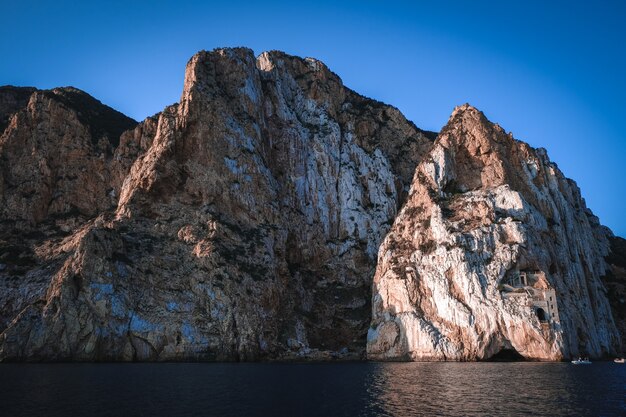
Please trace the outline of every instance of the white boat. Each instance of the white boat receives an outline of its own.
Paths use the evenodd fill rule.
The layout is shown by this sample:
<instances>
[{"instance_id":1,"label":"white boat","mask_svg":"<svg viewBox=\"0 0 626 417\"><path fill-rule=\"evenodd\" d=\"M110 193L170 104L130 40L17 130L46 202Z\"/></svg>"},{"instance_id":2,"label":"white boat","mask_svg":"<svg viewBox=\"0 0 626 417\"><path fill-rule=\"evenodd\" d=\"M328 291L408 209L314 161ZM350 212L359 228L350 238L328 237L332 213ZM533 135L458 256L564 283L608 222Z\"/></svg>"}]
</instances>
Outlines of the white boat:
<instances>
[{"instance_id":1,"label":"white boat","mask_svg":"<svg viewBox=\"0 0 626 417\"><path fill-rule=\"evenodd\" d=\"M590 360L586 359L579 358L576 360L572 360L571 363L577 365L585 365L593 363Z\"/></svg>"},{"instance_id":2,"label":"white boat","mask_svg":"<svg viewBox=\"0 0 626 417\"><path fill-rule=\"evenodd\" d=\"M625 359L623 358L615 358L614 361L616 363L623 364L625 363Z\"/></svg>"}]
</instances>

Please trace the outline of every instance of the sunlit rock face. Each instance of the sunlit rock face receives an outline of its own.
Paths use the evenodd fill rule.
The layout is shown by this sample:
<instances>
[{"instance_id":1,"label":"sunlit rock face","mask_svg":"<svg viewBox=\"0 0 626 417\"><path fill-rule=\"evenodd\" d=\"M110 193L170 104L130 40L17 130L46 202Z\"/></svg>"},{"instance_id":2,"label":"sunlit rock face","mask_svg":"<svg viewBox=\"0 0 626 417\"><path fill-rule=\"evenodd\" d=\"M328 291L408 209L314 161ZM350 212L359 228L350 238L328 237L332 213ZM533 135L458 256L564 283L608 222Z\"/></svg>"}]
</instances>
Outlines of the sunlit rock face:
<instances>
[{"instance_id":1,"label":"sunlit rock face","mask_svg":"<svg viewBox=\"0 0 626 417\"><path fill-rule=\"evenodd\" d=\"M35 206L24 201L24 194L7 186L15 176L3 176L2 199L12 203L2 213L2 221L35 225L40 233L17 243L21 228L3 228L0 279L3 285L0 360L172 360L181 359L250 360L265 358L363 358L371 315L371 283L379 247L407 194L416 166L432 145L433 138L405 119L397 109L363 97L344 87L340 79L321 62L268 51L255 58L251 50L240 48L200 52L188 62L181 101L116 137L104 136L96 142L89 135L90 121L83 122L70 110L56 118L48 114L67 110L49 107L45 97L34 99L13 117L0 142L3 157L10 159L22 154L6 145L22 136L41 142L36 155L19 156L31 174L49 154L68 172L53 190L40 175L30 179ZM70 124L41 129L38 119L47 117ZM69 216L74 206L81 215Z\"/></svg>"},{"instance_id":2,"label":"sunlit rock face","mask_svg":"<svg viewBox=\"0 0 626 417\"><path fill-rule=\"evenodd\" d=\"M437 140L405 119L397 109L351 92L323 63L271 51L257 57L247 48L199 52L188 62L181 101L138 124L75 88L47 89L0 87L0 360L140 360L374 359L391 360L479 360L514 352L530 359L555 360L579 354L600 356L614 353L620 343L613 317L624 315L624 246L587 210L576 185L551 164L544 152L517 141L470 106L458 107Z\"/></svg>"},{"instance_id":3,"label":"sunlit rock face","mask_svg":"<svg viewBox=\"0 0 626 417\"><path fill-rule=\"evenodd\" d=\"M486 360L503 351L515 351L525 359L554 360L580 355L599 357L616 354L620 342L601 278L608 272L604 257L609 255L609 232L586 207L574 182L565 178L543 149L535 149L515 139L473 107L466 105L456 108L431 150L416 170L408 199L381 245L373 287L372 320L367 343L368 358L379 360Z\"/></svg>"}]
</instances>

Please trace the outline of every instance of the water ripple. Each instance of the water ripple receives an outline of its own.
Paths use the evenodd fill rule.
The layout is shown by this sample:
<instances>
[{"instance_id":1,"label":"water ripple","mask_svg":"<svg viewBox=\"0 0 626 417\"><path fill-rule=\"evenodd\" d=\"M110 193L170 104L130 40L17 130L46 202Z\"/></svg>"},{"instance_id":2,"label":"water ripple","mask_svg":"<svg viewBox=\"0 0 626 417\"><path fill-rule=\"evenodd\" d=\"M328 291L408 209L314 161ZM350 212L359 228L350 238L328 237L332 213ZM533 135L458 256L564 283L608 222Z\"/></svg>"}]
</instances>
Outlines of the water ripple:
<instances>
[{"instance_id":1,"label":"water ripple","mask_svg":"<svg viewBox=\"0 0 626 417\"><path fill-rule=\"evenodd\" d=\"M607 362L584 366L555 363L365 363L261 364L0 364L0 416L259 416L464 416L626 416L626 366Z\"/></svg>"}]
</instances>

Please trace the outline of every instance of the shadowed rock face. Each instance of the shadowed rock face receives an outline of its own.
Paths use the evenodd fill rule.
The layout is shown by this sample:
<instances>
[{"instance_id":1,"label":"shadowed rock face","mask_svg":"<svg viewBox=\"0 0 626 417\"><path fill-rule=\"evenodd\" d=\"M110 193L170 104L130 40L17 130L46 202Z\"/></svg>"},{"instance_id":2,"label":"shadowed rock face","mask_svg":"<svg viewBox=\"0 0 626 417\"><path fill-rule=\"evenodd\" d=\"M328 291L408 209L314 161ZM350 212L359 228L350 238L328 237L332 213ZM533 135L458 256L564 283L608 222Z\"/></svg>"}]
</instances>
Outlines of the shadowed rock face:
<instances>
[{"instance_id":1,"label":"shadowed rock face","mask_svg":"<svg viewBox=\"0 0 626 417\"><path fill-rule=\"evenodd\" d=\"M112 153L122 131L134 127L137 123L75 88L61 88L50 90L8 87L0 87L0 122L5 121L0 132L0 327L3 332L17 315L44 302L53 276L71 252L67 236L81 229L88 219L115 208L121 182L110 179L113 172L128 170L132 161L114 160ZM19 343L26 344L26 339L21 339Z\"/></svg>"},{"instance_id":2,"label":"shadowed rock face","mask_svg":"<svg viewBox=\"0 0 626 417\"><path fill-rule=\"evenodd\" d=\"M112 154L122 132L135 126L136 122L99 102L87 94L71 87L48 90L37 90L29 88L1 87L0 92L0 119L8 120L0 138L0 198L2 202L0 209L0 220L16 225L19 230L31 228L55 216L77 216L92 217L116 205L115 188L119 190L120 184L113 184L109 179L112 162Z\"/></svg>"},{"instance_id":3,"label":"shadowed rock face","mask_svg":"<svg viewBox=\"0 0 626 417\"><path fill-rule=\"evenodd\" d=\"M409 197L380 249L373 291L373 319L368 338L368 357L376 359L445 360L482 360L512 349L527 359L552 360L583 354L599 357L615 354L619 346L619 338L601 279L607 268L604 258L609 252L608 232L586 207L575 184L564 177L542 149L533 149L489 122L482 113L467 104L456 109L431 150L417 168ZM533 287L513 284L519 275L540 277Z\"/></svg>"},{"instance_id":4,"label":"shadowed rock face","mask_svg":"<svg viewBox=\"0 0 626 417\"><path fill-rule=\"evenodd\" d=\"M117 209L107 210L108 201L89 202L92 218L62 240L38 242L27 277L34 276L37 297L30 296L10 308L18 317L6 317L1 355L6 359L150 360L189 359L249 360L266 357L362 357L370 318L371 282L378 248L406 194L416 165L433 141L392 107L365 98L344 87L339 78L318 61L269 52L255 58L249 49L223 49L196 54L188 63L181 101L122 135L112 161L104 159L108 175L110 194L117 199Z\"/></svg>"},{"instance_id":5,"label":"shadowed rock face","mask_svg":"<svg viewBox=\"0 0 626 417\"><path fill-rule=\"evenodd\" d=\"M4 131L9 123L11 116L20 110L25 108L32 93L37 89L30 87L1 86L0 89L0 132Z\"/></svg>"},{"instance_id":6,"label":"shadowed rock face","mask_svg":"<svg viewBox=\"0 0 626 417\"><path fill-rule=\"evenodd\" d=\"M614 351L617 335L599 277L606 272L603 258L609 254L608 233L585 207L575 184L564 178L543 152L512 139L469 106L458 109L434 145L434 133L421 131L393 107L363 97L348 89L323 63L271 51L255 57L250 49L238 48L199 52L188 63L180 102L137 124L78 90L0 89L0 118L8 120L0 141L1 170L0 289L0 360L220 360L364 358L387 359L485 359L501 351L541 359L557 359L584 349L592 355ZM545 329L532 309L504 300L498 286L507 272L517 269L546 271L548 284L559 294L560 325Z\"/></svg>"},{"instance_id":7,"label":"shadowed rock face","mask_svg":"<svg viewBox=\"0 0 626 417\"><path fill-rule=\"evenodd\" d=\"M621 336L621 357L626 356L626 240L622 238L614 236L609 236L610 247L610 251L606 261L610 267L606 271L603 281L607 289L607 295L612 311L614 320Z\"/></svg>"}]
</instances>

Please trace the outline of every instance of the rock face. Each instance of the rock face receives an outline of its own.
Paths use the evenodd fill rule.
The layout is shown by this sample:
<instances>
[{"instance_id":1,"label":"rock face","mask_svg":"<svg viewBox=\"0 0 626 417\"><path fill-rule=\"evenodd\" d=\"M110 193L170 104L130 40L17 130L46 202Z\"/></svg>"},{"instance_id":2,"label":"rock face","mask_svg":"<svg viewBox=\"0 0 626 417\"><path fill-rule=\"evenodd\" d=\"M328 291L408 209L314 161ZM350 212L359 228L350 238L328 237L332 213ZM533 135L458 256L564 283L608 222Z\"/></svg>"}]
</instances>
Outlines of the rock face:
<instances>
[{"instance_id":1,"label":"rock face","mask_svg":"<svg viewBox=\"0 0 626 417\"><path fill-rule=\"evenodd\" d=\"M512 354L535 360L557 360L581 354L600 357L614 354L619 346L619 337L601 279L608 268L603 258L609 254L609 233L586 207L575 184L564 177L542 149L534 149L489 122L482 113L467 104L456 109L428 155L417 168L408 199L381 247L373 290L373 317L368 336L368 358L391 360L482 360Z\"/></svg>"},{"instance_id":2,"label":"rock face","mask_svg":"<svg viewBox=\"0 0 626 417\"><path fill-rule=\"evenodd\" d=\"M621 352L619 356L623 357L626 356L626 240L622 238L614 236L609 236L610 248L610 252L606 260L609 265L603 280L607 289L607 294L608 298L616 325L621 336Z\"/></svg>"},{"instance_id":3,"label":"rock face","mask_svg":"<svg viewBox=\"0 0 626 417\"><path fill-rule=\"evenodd\" d=\"M615 252L609 252L609 234L585 208L577 188L540 152L512 139L470 107L459 108L435 143L435 134L420 130L394 108L351 92L323 63L274 51L255 57L250 49L239 48L197 53L188 63L181 101L138 124L76 89L40 90L10 87L0 88L0 158L0 360L221 360L365 358L382 359L483 359L505 347L531 358L557 359L583 351L596 355L614 352L619 340L600 275L610 280L606 266Z\"/></svg>"},{"instance_id":4,"label":"rock face","mask_svg":"<svg viewBox=\"0 0 626 417\"><path fill-rule=\"evenodd\" d=\"M105 144L115 148L111 160L104 156L93 170L110 182L86 187L81 207L92 218L62 240L43 239L35 244L34 266L26 273L39 283L27 291L21 283L16 286L24 301L9 310L20 313L2 331L0 356L7 360L63 359L86 360L156 360L191 359L250 360L266 357L362 357L370 318L370 289L378 248L406 195L416 165L432 144L433 136L414 127L397 109L365 98L344 87L339 78L318 61L269 52L255 58L249 49L224 49L196 54L188 63L181 101L122 135L119 143L110 140ZM46 199L34 215L23 210L25 203L3 214L6 219L24 218L35 224L54 212ZM74 200L70 189L59 194L62 202ZM6 281L13 280L11 264L3 274ZM16 193L6 192L5 201L22 198ZM117 207L110 211L110 198L117 198ZM16 134L27 130L17 121ZM77 130L86 136L89 130L78 125ZM18 295L5 298L6 306ZM86 200L99 195L99 201Z\"/></svg>"},{"instance_id":5,"label":"rock face","mask_svg":"<svg viewBox=\"0 0 626 417\"><path fill-rule=\"evenodd\" d=\"M84 224L88 219L116 206L115 190L122 186L109 180L113 159L112 152L122 132L137 125L135 121L106 106L87 94L71 87L44 91L31 88L0 87L0 121L2 130L0 138L0 328L3 332L12 320L25 309L44 300L53 275L67 255L65 238Z\"/></svg>"},{"instance_id":6,"label":"rock face","mask_svg":"<svg viewBox=\"0 0 626 417\"><path fill-rule=\"evenodd\" d=\"M71 87L40 91L27 88L13 88L1 87L0 92L0 118L8 121L0 139L0 196L2 203L0 210L0 219L11 222L23 230L54 217L77 215L92 217L117 205L114 187L109 179L112 154L122 132L135 126L137 122L105 106L87 94Z\"/></svg>"}]
</instances>

